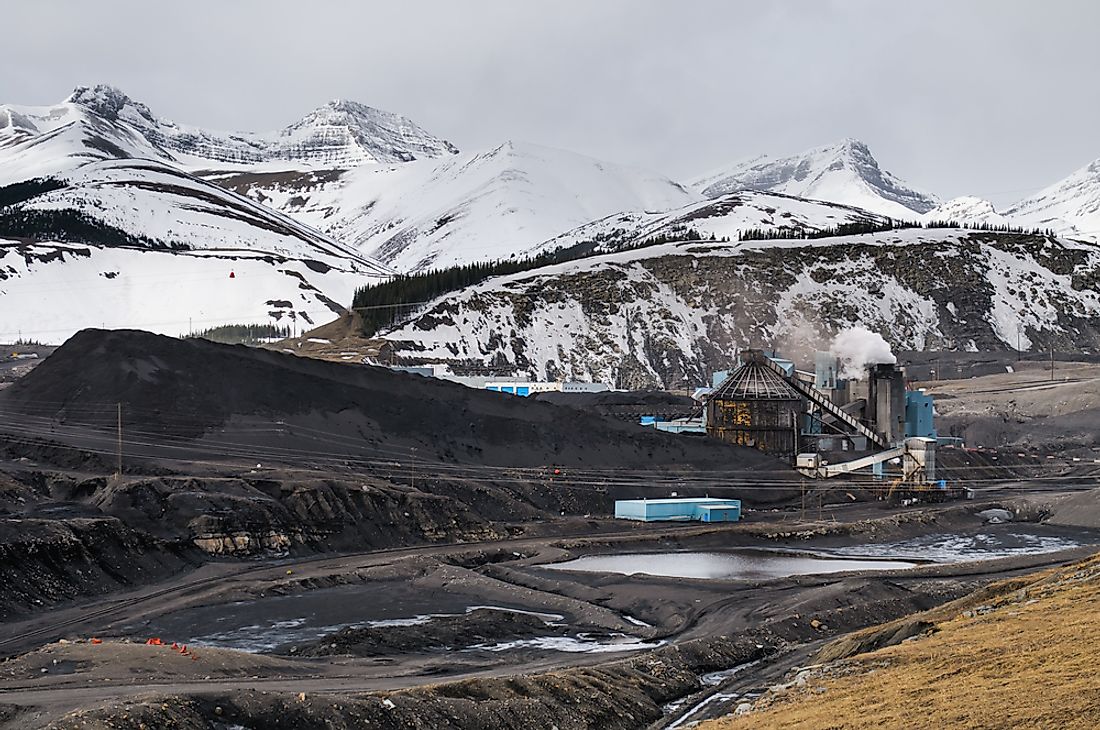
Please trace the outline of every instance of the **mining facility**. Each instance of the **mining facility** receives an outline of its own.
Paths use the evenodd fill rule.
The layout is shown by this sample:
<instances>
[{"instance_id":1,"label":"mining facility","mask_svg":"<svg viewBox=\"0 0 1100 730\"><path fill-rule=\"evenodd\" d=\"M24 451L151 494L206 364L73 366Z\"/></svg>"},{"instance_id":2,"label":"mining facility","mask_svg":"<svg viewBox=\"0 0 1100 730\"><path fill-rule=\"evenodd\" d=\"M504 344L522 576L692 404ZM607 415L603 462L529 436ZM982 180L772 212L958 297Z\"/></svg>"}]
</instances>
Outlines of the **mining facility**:
<instances>
[{"instance_id":1,"label":"mining facility","mask_svg":"<svg viewBox=\"0 0 1100 730\"><path fill-rule=\"evenodd\" d=\"M903 485L908 489L943 489L945 485L935 479L935 435L932 398L921 391L907 390L903 370L892 364L870 364L861 379L843 379L840 361L826 353L817 353L814 373L797 370L793 362L770 356L759 350L742 351L740 365L706 397L703 413L707 435L735 444L752 447L791 461L806 477L827 478L869 469L876 478L893 480L891 489Z\"/></svg>"}]
</instances>

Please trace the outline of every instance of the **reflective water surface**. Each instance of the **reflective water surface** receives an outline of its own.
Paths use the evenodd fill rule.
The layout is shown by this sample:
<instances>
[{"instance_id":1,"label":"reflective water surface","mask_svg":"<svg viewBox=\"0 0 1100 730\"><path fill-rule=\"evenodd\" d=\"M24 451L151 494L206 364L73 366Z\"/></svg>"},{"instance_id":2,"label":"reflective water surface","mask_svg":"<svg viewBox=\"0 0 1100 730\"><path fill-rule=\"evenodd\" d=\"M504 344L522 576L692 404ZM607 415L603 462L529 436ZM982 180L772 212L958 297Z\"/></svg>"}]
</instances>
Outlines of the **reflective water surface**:
<instances>
[{"instance_id":1,"label":"reflective water surface","mask_svg":"<svg viewBox=\"0 0 1100 730\"><path fill-rule=\"evenodd\" d=\"M741 550L721 553L707 552L643 553L611 555L594 555L544 566L556 570L646 575L703 579L764 579L803 575L856 571L900 570L916 567L918 563L908 561L877 559L834 558L784 554L761 550Z\"/></svg>"}]
</instances>

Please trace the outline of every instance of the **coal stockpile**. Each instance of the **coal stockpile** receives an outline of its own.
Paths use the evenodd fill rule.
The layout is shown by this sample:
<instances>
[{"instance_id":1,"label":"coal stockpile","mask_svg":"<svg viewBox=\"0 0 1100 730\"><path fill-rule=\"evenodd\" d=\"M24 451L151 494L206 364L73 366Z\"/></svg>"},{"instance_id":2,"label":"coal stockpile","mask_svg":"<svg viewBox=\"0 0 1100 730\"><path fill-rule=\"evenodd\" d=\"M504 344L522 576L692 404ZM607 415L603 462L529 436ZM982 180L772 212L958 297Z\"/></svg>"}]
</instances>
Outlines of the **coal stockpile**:
<instances>
[{"instance_id":1,"label":"coal stockpile","mask_svg":"<svg viewBox=\"0 0 1100 730\"><path fill-rule=\"evenodd\" d=\"M648 468L773 471L780 463L755 451L702 439L670 435L588 412L376 367L331 363L268 350L167 337L138 331L85 330L75 335L30 374L0 394L0 407L12 423L24 422L61 441L82 429L105 436L114 434L120 409L127 450L155 455L170 447L182 454L209 455L227 444L226 453L290 462L309 454L354 458L369 456L510 467Z\"/></svg>"},{"instance_id":2,"label":"coal stockpile","mask_svg":"<svg viewBox=\"0 0 1100 730\"><path fill-rule=\"evenodd\" d=\"M534 396L537 400L590 412L630 422L637 423L642 416L657 416L669 419L689 416L698 409L698 405L691 397L660 391L638 391L618 392L609 391L605 392L553 392L541 393Z\"/></svg>"}]
</instances>

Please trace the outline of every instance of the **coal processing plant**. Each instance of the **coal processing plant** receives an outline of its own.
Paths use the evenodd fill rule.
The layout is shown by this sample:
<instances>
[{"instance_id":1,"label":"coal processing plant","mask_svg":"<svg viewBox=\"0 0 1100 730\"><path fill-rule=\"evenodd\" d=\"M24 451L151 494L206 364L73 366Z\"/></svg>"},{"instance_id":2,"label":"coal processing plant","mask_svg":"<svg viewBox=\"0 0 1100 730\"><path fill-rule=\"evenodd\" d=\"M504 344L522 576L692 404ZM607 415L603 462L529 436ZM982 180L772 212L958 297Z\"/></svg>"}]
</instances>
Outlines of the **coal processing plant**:
<instances>
[{"instance_id":1,"label":"coal processing plant","mask_svg":"<svg viewBox=\"0 0 1100 730\"><path fill-rule=\"evenodd\" d=\"M789 461L807 478L827 478L869 470L877 479L892 478L892 491L899 487L908 490L945 489L947 485L935 478L936 436L932 398L920 390L907 390L904 371L893 364L876 363L865 366L856 377L845 377L841 361L826 352L816 354L814 372L799 371L792 362L753 349L741 352L740 365L704 398L703 418L707 435L735 444L756 448Z\"/></svg>"},{"instance_id":2,"label":"coal processing plant","mask_svg":"<svg viewBox=\"0 0 1100 730\"><path fill-rule=\"evenodd\" d=\"M907 389L904 371L894 364L873 363L854 370L829 353L816 353L814 372L798 370L793 362L758 350L741 351L735 371L718 374L715 388L697 395L702 402L701 412L692 417L660 422L650 415L640 422L674 433L705 432L708 436L741 446L759 449L791 464L804 478L817 479L864 474L883 486L882 495L939 500L964 495L936 478L936 436L932 398L922 391ZM646 521L736 521L741 517L740 501L687 497L669 499L617 501L616 518Z\"/></svg>"}]
</instances>

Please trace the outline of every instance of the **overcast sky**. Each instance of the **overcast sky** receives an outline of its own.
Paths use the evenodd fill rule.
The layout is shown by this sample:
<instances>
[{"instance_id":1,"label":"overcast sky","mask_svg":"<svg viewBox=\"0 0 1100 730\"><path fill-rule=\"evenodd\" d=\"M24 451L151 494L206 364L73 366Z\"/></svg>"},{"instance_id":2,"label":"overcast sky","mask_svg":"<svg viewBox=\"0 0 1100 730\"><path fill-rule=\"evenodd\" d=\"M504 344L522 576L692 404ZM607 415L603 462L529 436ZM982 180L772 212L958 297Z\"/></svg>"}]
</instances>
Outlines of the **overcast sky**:
<instances>
[{"instance_id":1,"label":"overcast sky","mask_svg":"<svg viewBox=\"0 0 1100 730\"><path fill-rule=\"evenodd\" d=\"M1100 64L1096 49L1100 4L1092 1L939 0L667 1L631 0L479 0L359 2L187 0L179 2L40 1L5 6L0 102L46 104L61 100L78 84L112 83L165 118L219 130L268 130L284 126L332 98L345 98L401 113L464 149L487 147L509 139L535 142L651 168L683 180L755 154L785 155L850 136L866 141L883 166L911 184L946 198L973 193L1002 204L1025 196L1100 157Z\"/></svg>"}]
</instances>

